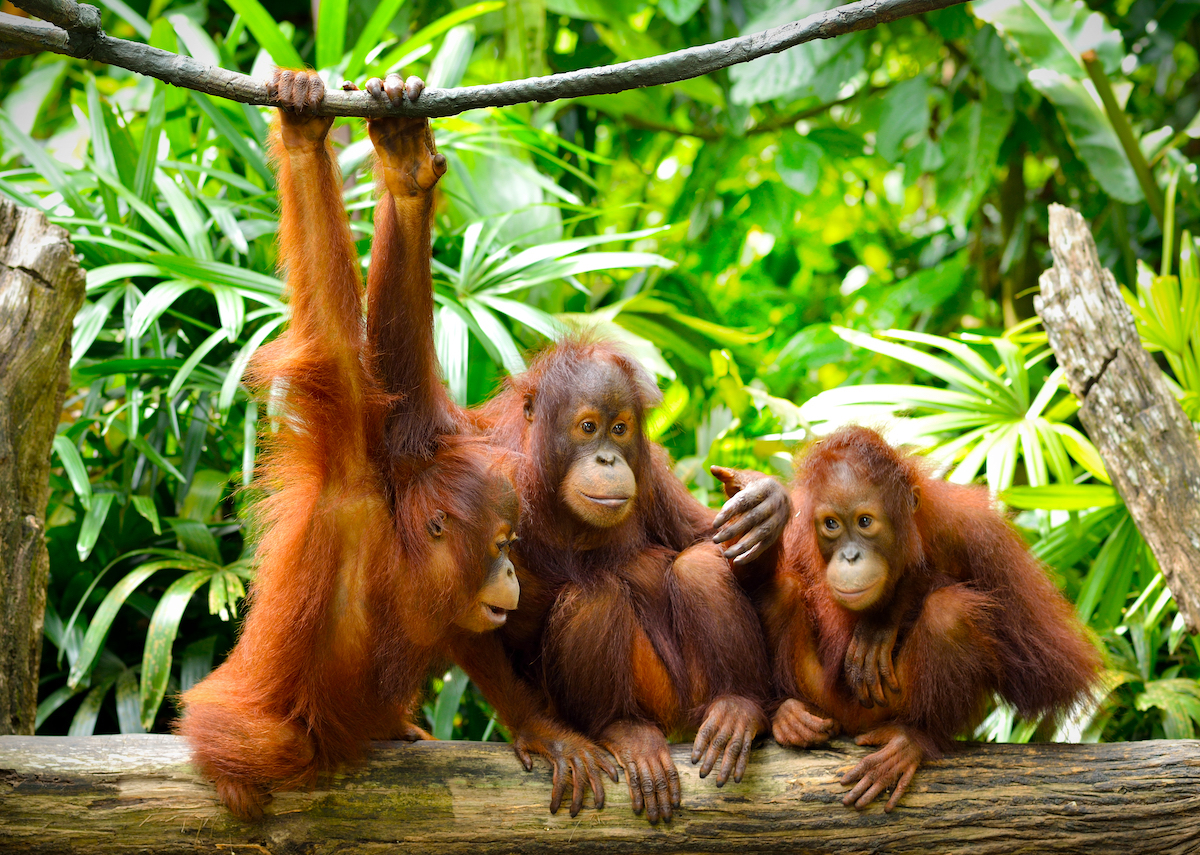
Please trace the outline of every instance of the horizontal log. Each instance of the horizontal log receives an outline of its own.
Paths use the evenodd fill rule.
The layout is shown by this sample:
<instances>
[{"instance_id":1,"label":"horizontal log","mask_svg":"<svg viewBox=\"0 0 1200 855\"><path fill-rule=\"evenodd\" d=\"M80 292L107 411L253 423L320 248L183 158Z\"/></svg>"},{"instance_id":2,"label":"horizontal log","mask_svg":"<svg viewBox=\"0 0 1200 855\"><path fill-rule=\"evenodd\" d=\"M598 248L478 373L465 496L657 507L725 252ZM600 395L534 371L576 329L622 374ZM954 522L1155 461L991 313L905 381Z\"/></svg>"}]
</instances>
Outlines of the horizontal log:
<instances>
[{"instance_id":1,"label":"horizontal log","mask_svg":"<svg viewBox=\"0 0 1200 855\"><path fill-rule=\"evenodd\" d=\"M975 745L923 767L897 811L885 815L879 803L860 813L842 806L835 775L867 751L841 741L828 750L790 751L769 742L756 750L744 780L719 790L689 763L687 746L672 747L683 785L684 807L672 822L653 827L631 812L626 786L609 784L607 805L601 812L588 807L576 818L549 815L550 778L546 768L524 773L506 745L457 742L380 744L365 763L314 791L279 793L261 824L242 823L221 808L212 789L188 765L186 746L172 736L147 735L87 737L0 737L0 851L40 853L328 853L333 852L520 853L746 853L1054 853L1183 855L1200 851L1200 742L1168 741L1081 745Z\"/></svg>"}]
</instances>

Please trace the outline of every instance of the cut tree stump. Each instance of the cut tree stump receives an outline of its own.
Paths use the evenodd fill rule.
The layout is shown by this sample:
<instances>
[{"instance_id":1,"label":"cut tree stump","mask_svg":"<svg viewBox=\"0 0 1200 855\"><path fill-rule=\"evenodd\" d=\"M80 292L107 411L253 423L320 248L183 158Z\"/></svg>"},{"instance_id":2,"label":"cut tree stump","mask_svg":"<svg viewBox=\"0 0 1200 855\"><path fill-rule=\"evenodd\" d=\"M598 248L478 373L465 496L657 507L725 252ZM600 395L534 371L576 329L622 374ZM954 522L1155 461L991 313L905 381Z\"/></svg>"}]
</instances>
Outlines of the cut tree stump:
<instances>
[{"instance_id":1,"label":"cut tree stump","mask_svg":"<svg viewBox=\"0 0 1200 855\"><path fill-rule=\"evenodd\" d=\"M1131 310L1127 306L1112 274L1101 266L1091 233L1079 213L1054 203L1049 210L1049 238L1055 266L1041 274L1041 295L1034 301L1059 364L1064 367L1069 387L1081 403L1080 418L1105 462L1108 473L1157 560L1179 610L1191 632L1200 631L1200 439L1164 379L1162 371L1142 345Z\"/></svg>"},{"instance_id":2,"label":"cut tree stump","mask_svg":"<svg viewBox=\"0 0 1200 855\"><path fill-rule=\"evenodd\" d=\"M1200 851L1200 742L1170 741L1080 745L976 745L923 767L895 812L885 815L879 802L861 813L843 806L835 775L868 752L841 740L828 750L794 751L769 743L755 750L743 782L718 789L712 779L701 780L689 760L690 746L672 746L682 780L683 808L672 822L652 826L631 812L626 785L607 783L607 805L599 812L588 806L573 820L565 810L549 815L550 775L543 763L526 774L507 746L493 743L439 742L380 744L364 764L315 791L278 793L261 825L240 822L219 806L214 789L190 768L185 743L167 735L86 737L0 737L0 851L7 853L346 853L607 853L996 853L1078 853L1082 855L1188 855Z\"/></svg>"},{"instance_id":3,"label":"cut tree stump","mask_svg":"<svg viewBox=\"0 0 1200 855\"><path fill-rule=\"evenodd\" d=\"M0 200L0 734L34 732L48 565L48 553L43 539L52 447L69 378L70 338L74 316L84 297L85 283L66 230L49 223L41 213Z\"/></svg>"}]
</instances>

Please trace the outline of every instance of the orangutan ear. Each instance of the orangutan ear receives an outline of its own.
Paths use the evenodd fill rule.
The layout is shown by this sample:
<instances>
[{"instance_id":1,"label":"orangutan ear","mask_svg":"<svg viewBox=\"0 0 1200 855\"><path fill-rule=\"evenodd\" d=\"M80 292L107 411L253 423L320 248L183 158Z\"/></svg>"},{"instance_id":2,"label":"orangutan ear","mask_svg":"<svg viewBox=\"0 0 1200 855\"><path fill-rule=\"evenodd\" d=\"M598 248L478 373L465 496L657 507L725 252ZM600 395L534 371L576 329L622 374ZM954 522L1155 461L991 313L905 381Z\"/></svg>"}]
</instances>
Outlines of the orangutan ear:
<instances>
[{"instance_id":1,"label":"orangutan ear","mask_svg":"<svg viewBox=\"0 0 1200 855\"><path fill-rule=\"evenodd\" d=\"M527 421L533 422L534 417L534 398L532 394L526 394L524 398L523 413Z\"/></svg>"},{"instance_id":2,"label":"orangutan ear","mask_svg":"<svg viewBox=\"0 0 1200 855\"><path fill-rule=\"evenodd\" d=\"M427 530L431 537L436 538L442 537L445 532L447 516L444 510L438 509L427 523Z\"/></svg>"}]
</instances>

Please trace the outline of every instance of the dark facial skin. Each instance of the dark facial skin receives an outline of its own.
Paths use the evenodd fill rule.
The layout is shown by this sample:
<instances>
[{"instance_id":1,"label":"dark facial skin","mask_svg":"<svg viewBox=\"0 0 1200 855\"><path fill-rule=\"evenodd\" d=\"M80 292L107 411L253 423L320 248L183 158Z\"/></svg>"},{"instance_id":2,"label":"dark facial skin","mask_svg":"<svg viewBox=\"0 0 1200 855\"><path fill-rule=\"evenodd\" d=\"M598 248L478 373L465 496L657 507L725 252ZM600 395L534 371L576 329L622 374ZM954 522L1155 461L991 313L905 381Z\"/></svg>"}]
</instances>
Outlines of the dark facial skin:
<instances>
[{"instance_id":1,"label":"dark facial skin","mask_svg":"<svg viewBox=\"0 0 1200 855\"><path fill-rule=\"evenodd\" d=\"M558 414L557 434L567 439L570 457L568 470L562 482L562 500L577 521L594 528L610 528L628 520L635 507L637 485L633 467L636 463L640 426L635 418L636 409L628 378L615 365L600 363L585 375L571 405Z\"/></svg>"},{"instance_id":2,"label":"dark facial skin","mask_svg":"<svg viewBox=\"0 0 1200 855\"><path fill-rule=\"evenodd\" d=\"M822 556L826 563L826 579L832 596L843 607L855 612L869 612L886 607L890 602L896 579L888 558L896 552L896 536L892 523L885 513L882 497L876 487L860 478L847 466L841 465L835 468L821 495L821 500L814 505L814 523Z\"/></svg>"},{"instance_id":3,"label":"dark facial skin","mask_svg":"<svg viewBox=\"0 0 1200 855\"><path fill-rule=\"evenodd\" d=\"M509 556L510 547L516 538L513 533L518 517L518 502L514 488L506 477L497 476L493 491L497 499L489 519L492 534L487 544L484 561L486 565L483 584L474 600L454 623L461 628L473 632L487 632L505 625L508 612L518 607L520 589L514 566ZM436 517L429 522L430 537L443 538L445 530L444 513L440 519Z\"/></svg>"},{"instance_id":4,"label":"dark facial skin","mask_svg":"<svg viewBox=\"0 0 1200 855\"><path fill-rule=\"evenodd\" d=\"M826 579L831 595L843 607L860 615L844 660L844 674L850 690L864 707L885 706L900 697L901 689L893 664L893 653L901 620L907 605L904 596L896 597L898 577L902 569L897 560L897 539L894 525L884 510L883 499L879 489L844 464L836 467L821 493L822 501L814 506L814 524L822 556L826 562Z\"/></svg>"}]
</instances>

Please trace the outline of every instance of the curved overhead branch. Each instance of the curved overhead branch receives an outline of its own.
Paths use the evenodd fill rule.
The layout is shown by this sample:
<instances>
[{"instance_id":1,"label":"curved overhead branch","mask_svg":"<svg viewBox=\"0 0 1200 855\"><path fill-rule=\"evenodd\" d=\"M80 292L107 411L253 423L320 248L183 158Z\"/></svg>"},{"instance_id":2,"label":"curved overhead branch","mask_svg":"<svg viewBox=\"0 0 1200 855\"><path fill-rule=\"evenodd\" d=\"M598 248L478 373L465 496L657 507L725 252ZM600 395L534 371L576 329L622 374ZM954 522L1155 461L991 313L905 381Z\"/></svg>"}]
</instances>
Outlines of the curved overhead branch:
<instances>
[{"instance_id":1,"label":"curved overhead branch","mask_svg":"<svg viewBox=\"0 0 1200 855\"><path fill-rule=\"evenodd\" d=\"M826 39L870 28L901 18L958 5L965 0L861 0L756 34L638 60L541 77L451 89L426 89L418 102L393 106L375 99L365 92L330 91L319 112L325 115L367 117L392 115L444 117L475 109L607 94L690 79L819 39ZM88 26L96 9L70 0L15 0L15 4L34 14L54 16L49 21L35 21L0 13L0 43L25 49L43 50L114 65L176 85L243 103L276 106L263 81L140 43L115 38ZM78 21L76 26L55 26Z\"/></svg>"}]
</instances>

